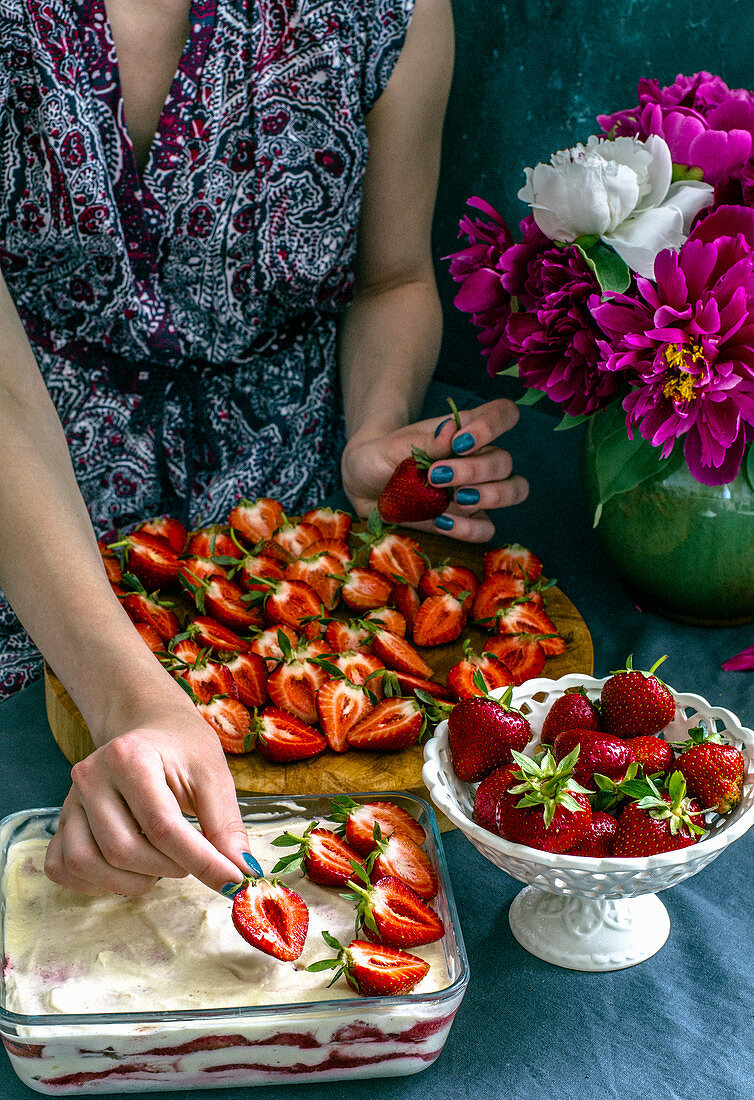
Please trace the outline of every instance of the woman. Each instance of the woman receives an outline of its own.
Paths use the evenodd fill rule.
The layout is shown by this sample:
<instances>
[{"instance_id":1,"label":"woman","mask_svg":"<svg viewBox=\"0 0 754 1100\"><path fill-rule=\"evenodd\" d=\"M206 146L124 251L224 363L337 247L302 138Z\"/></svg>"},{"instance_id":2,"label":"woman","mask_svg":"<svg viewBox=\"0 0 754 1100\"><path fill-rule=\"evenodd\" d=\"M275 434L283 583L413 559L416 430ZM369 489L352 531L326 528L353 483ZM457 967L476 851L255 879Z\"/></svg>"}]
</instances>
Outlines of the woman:
<instances>
[{"instance_id":1,"label":"woman","mask_svg":"<svg viewBox=\"0 0 754 1100\"><path fill-rule=\"evenodd\" d=\"M336 486L340 455L343 484L358 513L367 513L393 469L418 444L449 468L452 484L469 490L436 525L462 539L486 541L494 530L484 511L523 499L527 485L512 474L510 456L489 444L516 420L514 408L501 400L463 414L462 432L450 420L413 423L435 363L440 336L440 311L431 266L429 236L452 54L449 0L80 0L6 0L0 8L0 258L7 286L0 287L0 430L6 467L0 488L0 583L20 620L74 697L99 748L72 770L73 782L46 865L54 880L85 893L142 893L160 875L194 874L214 889L241 878L248 847L229 774L216 737L144 645L106 584L89 517L98 534L162 512L180 513L190 524L222 517L241 496L276 495L290 512L316 504ZM6 608L0 615L0 665L6 685L20 686L29 674L33 650ZM184 823L183 812L196 813L204 835ZM336 396L338 359L346 445Z\"/></svg>"}]
</instances>

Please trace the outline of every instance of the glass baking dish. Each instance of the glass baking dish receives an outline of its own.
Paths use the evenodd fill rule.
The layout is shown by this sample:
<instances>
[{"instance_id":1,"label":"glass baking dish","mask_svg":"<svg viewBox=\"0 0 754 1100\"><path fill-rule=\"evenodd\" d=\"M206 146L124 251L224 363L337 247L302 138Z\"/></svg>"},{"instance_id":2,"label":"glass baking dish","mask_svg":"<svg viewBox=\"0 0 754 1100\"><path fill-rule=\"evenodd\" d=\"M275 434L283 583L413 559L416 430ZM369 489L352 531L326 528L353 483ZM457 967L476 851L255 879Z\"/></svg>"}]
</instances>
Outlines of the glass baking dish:
<instances>
[{"instance_id":1,"label":"glass baking dish","mask_svg":"<svg viewBox=\"0 0 754 1100\"><path fill-rule=\"evenodd\" d=\"M388 997L362 997L240 1007L147 1012L23 1015L7 1009L6 970L6 871L9 849L21 840L52 836L60 810L47 808L17 812L0 822L0 912L5 963L0 988L0 1034L17 1075L30 1088L47 1094L74 1095L280 1084L414 1074L430 1065L440 1054L469 980L469 968L436 819L432 809L424 800L401 791L351 795L358 801L386 798L401 804L421 823L427 834L425 846L439 877L440 890L433 904L447 928L441 944L449 985L437 991ZM325 818L331 800L320 796L289 798L238 796L242 814L255 822L273 822L284 832L287 817ZM323 944L322 957L330 954ZM332 975L325 971L325 985Z\"/></svg>"}]
</instances>

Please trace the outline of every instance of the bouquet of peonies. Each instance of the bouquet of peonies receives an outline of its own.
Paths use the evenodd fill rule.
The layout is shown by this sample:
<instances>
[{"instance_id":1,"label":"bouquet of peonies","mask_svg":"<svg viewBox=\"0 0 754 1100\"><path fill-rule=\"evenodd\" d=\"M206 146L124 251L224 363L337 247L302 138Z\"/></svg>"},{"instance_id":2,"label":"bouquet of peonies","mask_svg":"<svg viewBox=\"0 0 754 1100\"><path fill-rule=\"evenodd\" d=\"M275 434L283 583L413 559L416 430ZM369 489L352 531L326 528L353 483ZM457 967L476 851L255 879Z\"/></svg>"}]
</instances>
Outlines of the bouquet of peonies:
<instances>
[{"instance_id":1,"label":"bouquet of peonies","mask_svg":"<svg viewBox=\"0 0 754 1100\"><path fill-rule=\"evenodd\" d=\"M563 408L565 428L604 410L600 460L605 463L595 524L605 499L685 462L696 480L714 486L735 480L742 468L754 488L754 483L754 325L754 93L731 89L718 77L702 71L664 88L650 78L639 81L637 107L597 118L603 132L527 171L520 195L533 212L522 220L519 242L493 208L479 197L468 201L483 217L464 217L460 227L470 246L450 257L452 277L461 284L455 303L478 327L490 375L516 374L527 388L524 404L546 395Z\"/></svg>"}]
</instances>

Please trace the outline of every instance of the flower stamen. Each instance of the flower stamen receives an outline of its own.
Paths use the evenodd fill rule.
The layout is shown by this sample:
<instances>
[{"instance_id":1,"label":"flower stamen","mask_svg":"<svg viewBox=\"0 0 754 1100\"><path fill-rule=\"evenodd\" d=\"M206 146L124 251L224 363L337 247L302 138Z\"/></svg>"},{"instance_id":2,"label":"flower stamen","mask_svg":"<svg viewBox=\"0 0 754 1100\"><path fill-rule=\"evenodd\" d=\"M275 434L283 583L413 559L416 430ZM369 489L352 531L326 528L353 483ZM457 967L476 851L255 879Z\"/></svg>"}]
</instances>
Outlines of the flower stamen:
<instances>
[{"instance_id":1,"label":"flower stamen","mask_svg":"<svg viewBox=\"0 0 754 1100\"><path fill-rule=\"evenodd\" d=\"M662 353L668 368L666 372L663 387L664 396L675 403L682 403L695 400L697 396L695 388L699 373L688 370L690 366L700 362L707 366L704 352L700 344L692 339L689 345L670 343L663 348Z\"/></svg>"}]
</instances>

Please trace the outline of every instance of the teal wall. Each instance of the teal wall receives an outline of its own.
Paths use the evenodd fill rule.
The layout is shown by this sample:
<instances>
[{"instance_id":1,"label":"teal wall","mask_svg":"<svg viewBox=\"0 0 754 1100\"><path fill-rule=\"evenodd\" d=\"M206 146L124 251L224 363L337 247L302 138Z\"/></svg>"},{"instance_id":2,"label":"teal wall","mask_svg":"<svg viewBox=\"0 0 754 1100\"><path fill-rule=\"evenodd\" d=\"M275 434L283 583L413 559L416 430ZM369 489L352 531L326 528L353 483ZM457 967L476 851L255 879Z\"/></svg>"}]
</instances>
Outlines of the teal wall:
<instances>
[{"instance_id":1,"label":"teal wall","mask_svg":"<svg viewBox=\"0 0 754 1100\"><path fill-rule=\"evenodd\" d=\"M527 209L515 196L523 182L523 167L549 158L551 152L577 143L598 130L595 117L636 103L635 87L640 76L654 76L663 84L672 83L676 75L706 69L722 76L731 87L754 87L754 0L565 0L452 0L457 40L456 69L445 128L443 161L435 224L435 254L445 314L445 337L437 373L440 377L491 393L471 323L451 305L455 290L441 257L457 248L457 225L468 196L477 193L496 206L514 229Z\"/></svg>"}]
</instances>

